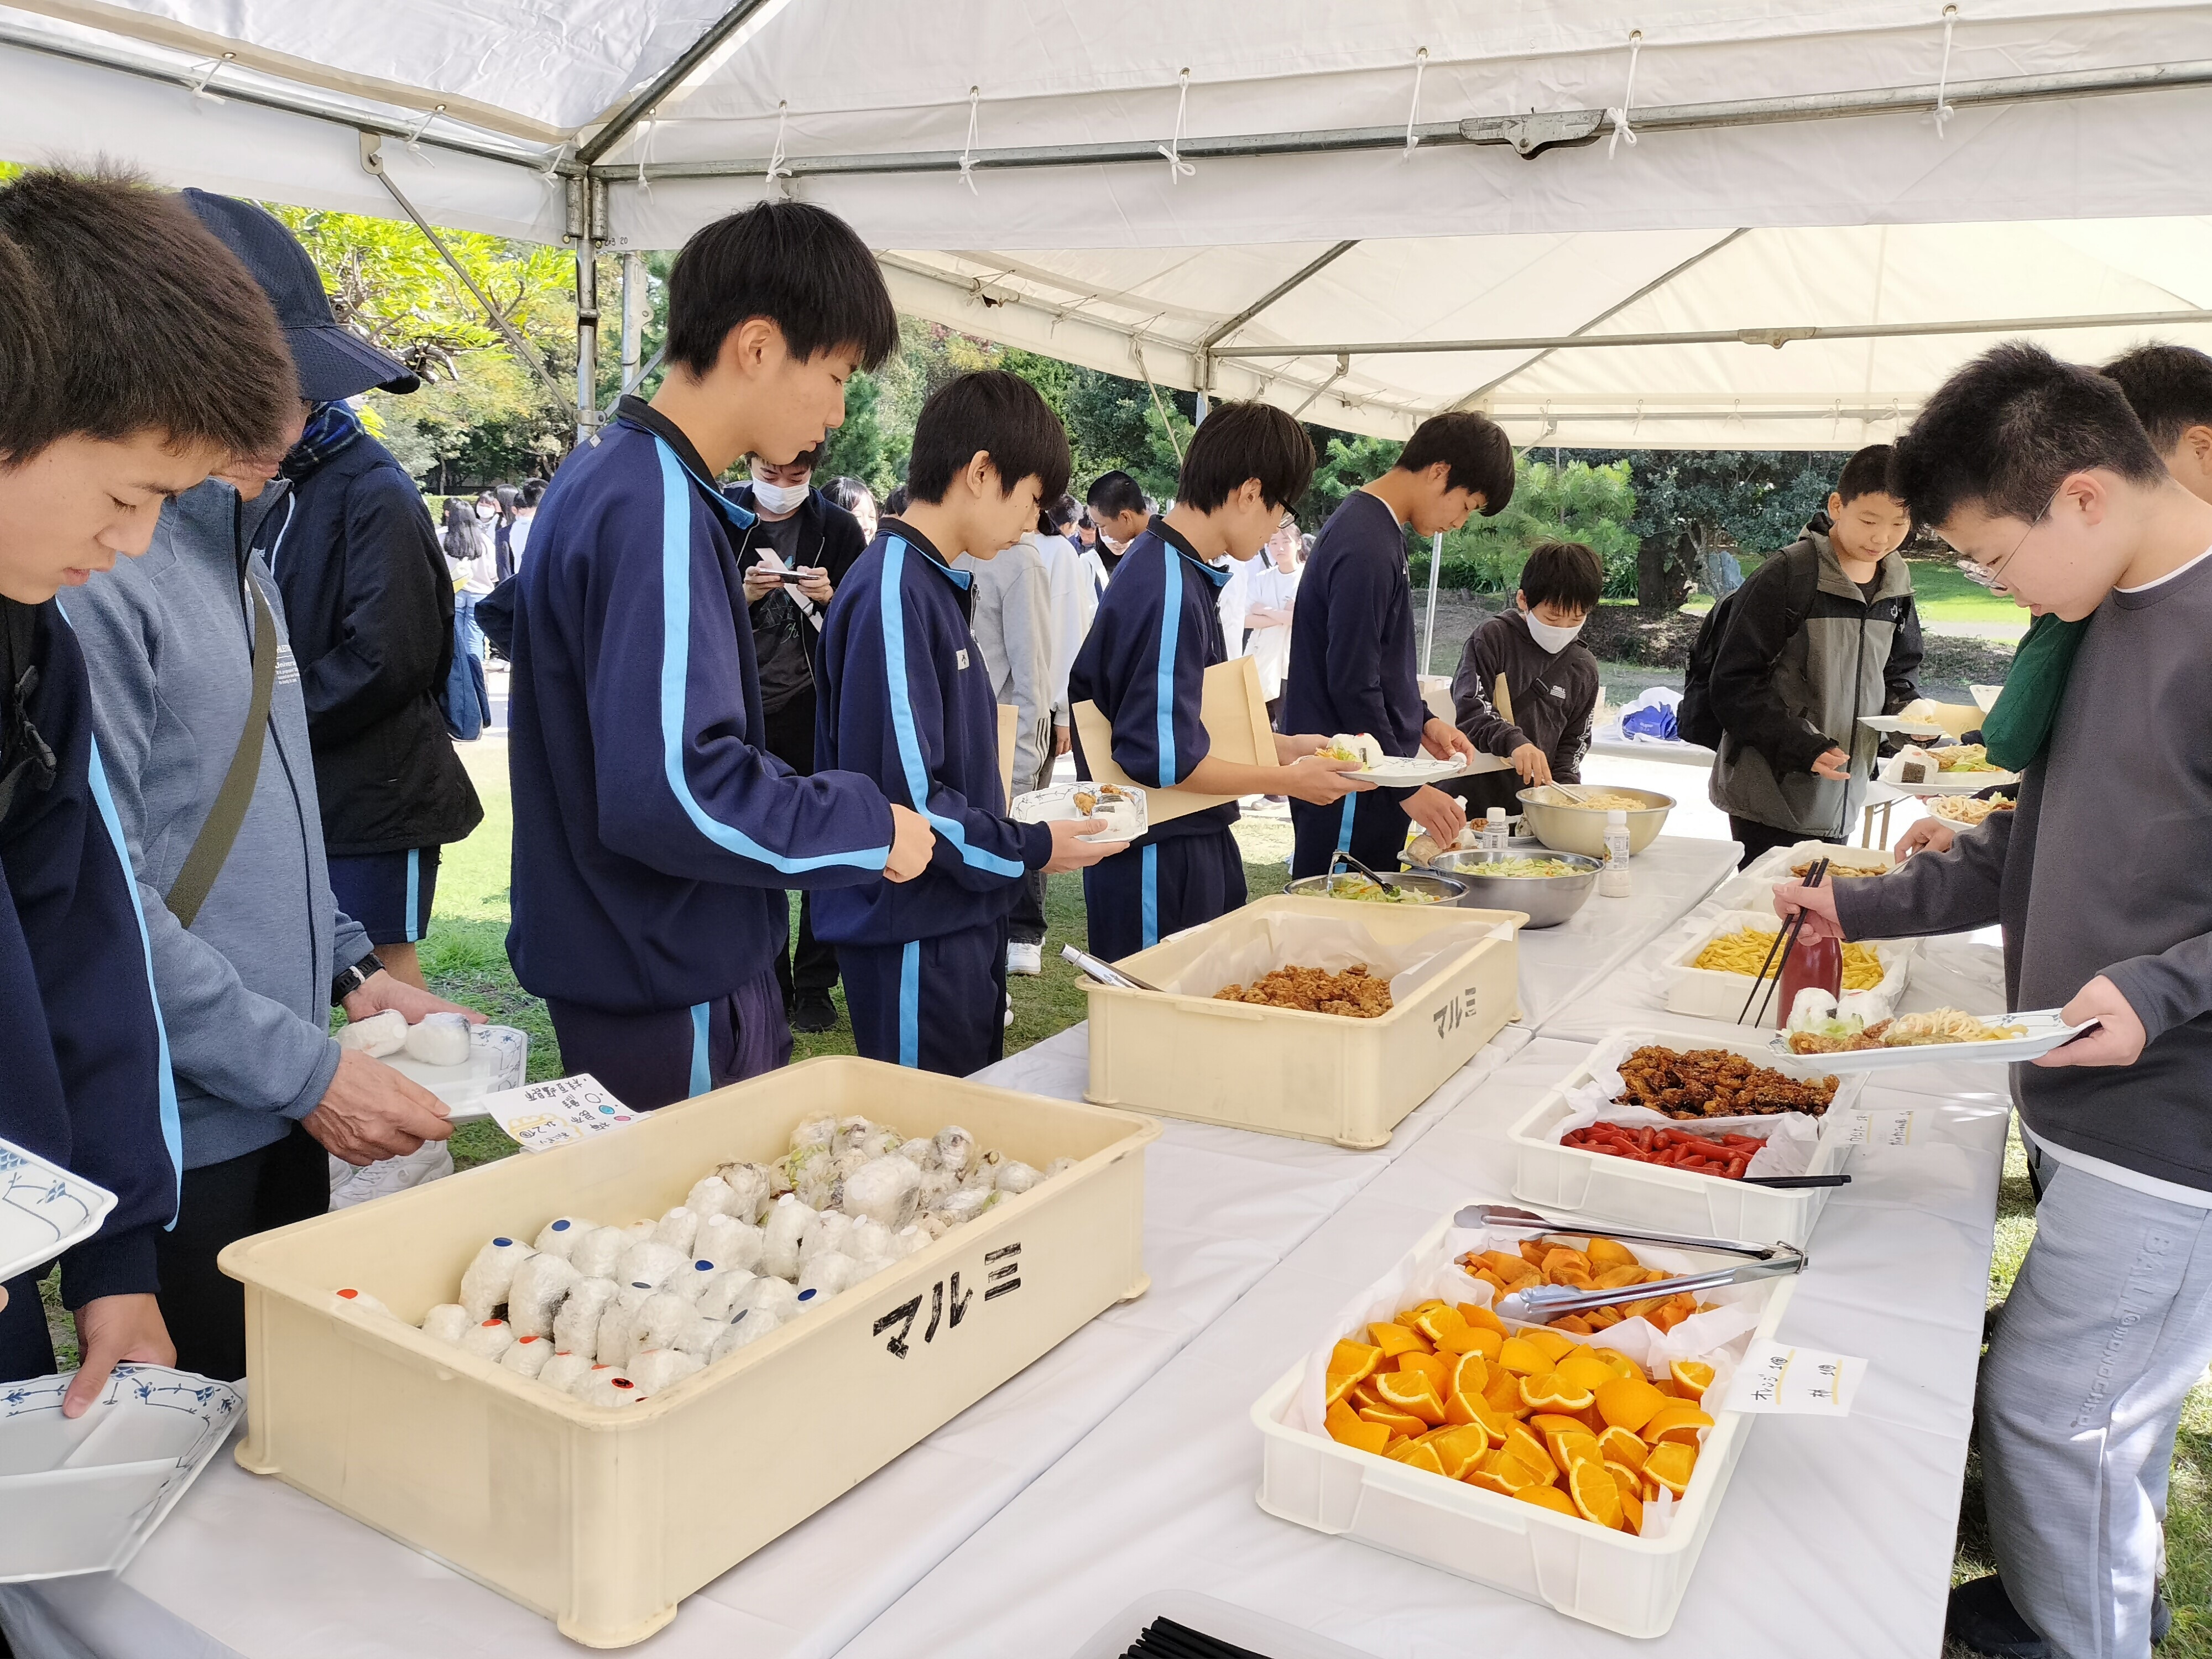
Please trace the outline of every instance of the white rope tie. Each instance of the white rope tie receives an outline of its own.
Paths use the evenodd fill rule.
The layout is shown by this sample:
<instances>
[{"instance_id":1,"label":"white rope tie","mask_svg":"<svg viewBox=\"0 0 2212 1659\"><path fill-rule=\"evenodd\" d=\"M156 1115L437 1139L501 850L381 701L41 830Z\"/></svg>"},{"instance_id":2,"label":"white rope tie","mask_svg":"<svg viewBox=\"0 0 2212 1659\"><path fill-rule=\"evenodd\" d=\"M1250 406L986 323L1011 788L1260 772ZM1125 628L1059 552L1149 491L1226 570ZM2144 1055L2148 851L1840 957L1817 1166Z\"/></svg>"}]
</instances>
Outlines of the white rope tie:
<instances>
[{"instance_id":1,"label":"white rope tie","mask_svg":"<svg viewBox=\"0 0 2212 1659\"><path fill-rule=\"evenodd\" d=\"M1412 100L1405 136L1405 151L1409 155L1417 147L1419 140L1415 130L1418 119L1419 104L1422 78L1429 53L1425 46L1418 50L1415 58L1415 72Z\"/></svg>"},{"instance_id":2,"label":"white rope tie","mask_svg":"<svg viewBox=\"0 0 2212 1659\"><path fill-rule=\"evenodd\" d=\"M425 112L420 119L403 140L404 147L416 156L421 157L420 141L431 123L445 112L445 105L440 104Z\"/></svg>"},{"instance_id":3,"label":"white rope tie","mask_svg":"<svg viewBox=\"0 0 2212 1659\"><path fill-rule=\"evenodd\" d=\"M647 174L658 122L657 105L648 114L641 143L636 181L640 193L649 198L652 193Z\"/></svg>"},{"instance_id":4,"label":"white rope tie","mask_svg":"<svg viewBox=\"0 0 2212 1659\"><path fill-rule=\"evenodd\" d=\"M966 141L958 162L959 179L975 194L979 194L973 178L973 169L975 164L975 151L978 131L979 86L971 86L969 97L970 107Z\"/></svg>"},{"instance_id":5,"label":"white rope tie","mask_svg":"<svg viewBox=\"0 0 2212 1659\"><path fill-rule=\"evenodd\" d=\"M788 196L787 187L778 185L777 179L794 177L793 171L786 163L786 134L787 121L787 101L780 100L778 109L778 124L775 143L766 174L766 183L772 192Z\"/></svg>"},{"instance_id":6,"label":"white rope tie","mask_svg":"<svg viewBox=\"0 0 2212 1659\"><path fill-rule=\"evenodd\" d=\"M1194 166L1182 160L1179 153L1180 143L1183 135L1185 113L1190 72L1187 66L1180 72L1178 106L1173 137L1170 143L1155 147L1170 165L1171 183L1180 177L1194 175Z\"/></svg>"},{"instance_id":7,"label":"white rope tie","mask_svg":"<svg viewBox=\"0 0 2212 1659\"><path fill-rule=\"evenodd\" d=\"M193 97L218 104L227 103L227 99L209 90L210 84L218 72L234 59L236 54L227 52L206 64L204 70L188 88Z\"/></svg>"},{"instance_id":8,"label":"white rope tie","mask_svg":"<svg viewBox=\"0 0 2212 1659\"><path fill-rule=\"evenodd\" d=\"M1955 112L1948 100L1948 74L1952 52L1954 30L1959 9L1955 4L1948 4L1942 14L1943 46L1936 103L1931 117L1940 139L1944 137L1946 125Z\"/></svg>"},{"instance_id":9,"label":"white rope tie","mask_svg":"<svg viewBox=\"0 0 2212 1659\"><path fill-rule=\"evenodd\" d=\"M1625 140L1632 148L1638 143L1638 137L1630 125L1630 111L1632 106L1633 85L1641 42L1640 29L1631 32L1628 43L1630 58L1622 103L1607 111L1613 129L1607 149L1608 161L1612 158L1620 143Z\"/></svg>"}]
</instances>

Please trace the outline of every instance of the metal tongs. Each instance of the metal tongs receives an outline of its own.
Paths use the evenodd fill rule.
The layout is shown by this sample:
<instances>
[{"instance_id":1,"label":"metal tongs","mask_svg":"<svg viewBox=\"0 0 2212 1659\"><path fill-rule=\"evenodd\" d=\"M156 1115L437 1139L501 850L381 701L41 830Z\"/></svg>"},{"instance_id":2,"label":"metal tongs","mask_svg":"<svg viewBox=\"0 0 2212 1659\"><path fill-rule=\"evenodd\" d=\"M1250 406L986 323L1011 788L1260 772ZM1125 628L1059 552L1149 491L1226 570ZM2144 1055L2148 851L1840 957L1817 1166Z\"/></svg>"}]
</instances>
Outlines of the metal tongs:
<instances>
[{"instance_id":1,"label":"metal tongs","mask_svg":"<svg viewBox=\"0 0 2212 1659\"><path fill-rule=\"evenodd\" d=\"M1061 957L1093 981L1115 988L1162 994L1160 988L1103 960L1070 945L1062 946Z\"/></svg>"},{"instance_id":2,"label":"metal tongs","mask_svg":"<svg viewBox=\"0 0 2212 1659\"><path fill-rule=\"evenodd\" d=\"M1747 1257L1742 1265L1710 1269L1662 1280L1608 1289L1583 1291L1564 1285L1538 1285L1510 1292L1499 1299L1493 1310L1502 1319L1538 1324L1596 1307L1687 1293L1801 1273L1809 1263L1803 1251L1784 1243L1763 1246L1747 1242L1607 1229L1598 1236ZM1510 1205L1476 1204L1462 1207L1454 1217L1454 1226L1588 1238L1593 1231L1586 1223L1562 1222Z\"/></svg>"},{"instance_id":3,"label":"metal tongs","mask_svg":"<svg viewBox=\"0 0 2212 1659\"><path fill-rule=\"evenodd\" d=\"M1389 888L1392 884L1383 877L1379 875L1346 849L1338 849L1333 853L1329 865L1324 874L1324 890L1333 892L1340 866L1346 866L1380 887Z\"/></svg>"}]
</instances>

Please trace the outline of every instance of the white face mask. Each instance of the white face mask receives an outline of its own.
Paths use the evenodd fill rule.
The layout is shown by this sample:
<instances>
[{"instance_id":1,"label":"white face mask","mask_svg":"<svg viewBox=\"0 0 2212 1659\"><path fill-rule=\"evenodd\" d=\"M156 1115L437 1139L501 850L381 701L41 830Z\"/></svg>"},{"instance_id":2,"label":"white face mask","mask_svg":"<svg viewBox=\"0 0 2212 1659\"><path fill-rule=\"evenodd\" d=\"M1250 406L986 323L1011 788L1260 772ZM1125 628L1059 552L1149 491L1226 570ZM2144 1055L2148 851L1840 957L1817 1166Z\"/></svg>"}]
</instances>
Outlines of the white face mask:
<instances>
[{"instance_id":1,"label":"white face mask","mask_svg":"<svg viewBox=\"0 0 2212 1659\"><path fill-rule=\"evenodd\" d=\"M1575 641L1580 633L1583 623L1565 627L1545 623L1530 612L1524 612L1523 616L1533 641L1547 653L1556 654Z\"/></svg>"},{"instance_id":2,"label":"white face mask","mask_svg":"<svg viewBox=\"0 0 2212 1659\"><path fill-rule=\"evenodd\" d=\"M757 503L766 512L775 514L788 514L801 505L811 492L811 483L789 486L775 484L756 477L751 485Z\"/></svg>"},{"instance_id":3,"label":"white face mask","mask_svg":"<svg viewBox=\"0 0 2212 1659\"><path fill-rule=\"evenodd\" d=\"M496 516L496 508L491 506L479 505L475 509L476 516L481 520L489 521Z\"/></svg>"}]
</instances>

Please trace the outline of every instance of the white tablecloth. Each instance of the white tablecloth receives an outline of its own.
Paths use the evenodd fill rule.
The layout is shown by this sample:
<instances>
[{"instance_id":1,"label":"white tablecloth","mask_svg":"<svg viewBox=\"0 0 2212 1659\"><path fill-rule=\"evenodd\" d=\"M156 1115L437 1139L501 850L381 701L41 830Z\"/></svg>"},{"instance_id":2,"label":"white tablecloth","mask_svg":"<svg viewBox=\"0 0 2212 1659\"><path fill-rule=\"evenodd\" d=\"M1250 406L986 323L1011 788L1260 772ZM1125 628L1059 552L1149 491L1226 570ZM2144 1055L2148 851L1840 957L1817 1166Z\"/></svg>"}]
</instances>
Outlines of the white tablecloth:
<instances>
[{"instance_id":1,"label":"white tablecloth","mask_svg":"<svg viewBox=\"0 0 2212 1659\"><path fill-rule=\"evenodd\" d=\"M1506 1198L1512 1167L1503 1130L1585 1052L1582 1045L1541 1039L1345 1207L1136 1394L844 1650L847 1659L913 1659L938 1655L1022 1659L1065 1654L1137 1596L1165 1589L1197 1589L1384 1659L1461 1659L1471 1650L1493 1654L1932 1656L1938 1652L1969 1421L2006 1116L1992 1099L1946 1109L1941 1143L1854 1157L1854 1184L1838 1192L1822 1215L1782 1336L1873 1362L1848 1420L1771 1417L1752 1433L1673 1632L1653 1644L1631 1642L1421 1565L1270 1517L1255 1504L1261 1457L1248 1408L1313 1343L1317 1323L1382 1272L1436 1218L1472 1197ZM1928 1105L1926 1098L1869 1092L1868 1103Z\"/></svg>"},{"instance_id":2,"label":"white tablecloth","mask_svg":"<svg viewBox=\"0 0 2212 1659\"><path fill-rule=\"evenodd\" d=\"M1531 1039L1510 1027L1401 1125L1387 1146L1365 1152L1170 1120L1146 1154L1146 1264L1153 1285L1142 1298L1113 1309L851 1492L688 1600L672 1625L629 1651L643 1656L827 1656L883 1610L1096 1425ZM241 1472L225 1449L125 1574L0 1590L0 1601L47 1625L44 1636L20 1644L26 1655L127 1659L179 1653L262 1659L425 1659L425 1656L574 1656L548 1621L285 1486ZM1079 1026L991 1068L980 1079L1046 1096L1079 1099L1087 1073L1086 1027Z\"/></svg>"}]
</instances>

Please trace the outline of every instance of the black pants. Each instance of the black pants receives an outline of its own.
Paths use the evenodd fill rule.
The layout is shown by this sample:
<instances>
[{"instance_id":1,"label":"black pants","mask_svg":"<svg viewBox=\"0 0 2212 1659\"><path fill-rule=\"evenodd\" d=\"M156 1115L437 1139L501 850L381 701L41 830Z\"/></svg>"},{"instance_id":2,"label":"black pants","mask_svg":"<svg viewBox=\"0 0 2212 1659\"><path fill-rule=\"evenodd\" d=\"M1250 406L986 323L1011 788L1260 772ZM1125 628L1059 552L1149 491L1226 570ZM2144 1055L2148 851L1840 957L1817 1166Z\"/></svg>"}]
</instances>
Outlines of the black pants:
<instances>
[{"instance_id":1,"label":"black pants","mask_svg":"<svg viewBox=\"0 0 2212 1659\"><path fill-rule=\"evenodd\" d=\"M1020 891L1007 918L1008 937L1012 942L1041 945L1046 938L1045 902L1047 878L1041 870L1030 870L1021 878ZM1017 777L1014 781L1017 794L1049 786L1057 758L1054 753L1048 718L1043 732L1042 757L1036 776L1031 781Z\"/></svg>"},{"instance_id":2,"label":"black pants","mask_svg":"<svg viewBox=\"0 0 2212 1659\"><path fill-rule=\"evenodd\" d=\"M816 939L811 923L811 894L801 891L796 937L790 952L778 956L775 971L787 1010L799 993L828 994L839 980L836 947ZM811 687L766 717L766 748L802 775L812 775L815 770L816 696Z\"/></svg>"},{"instance_id":3,"label":"black pants","mask_svg":"<svg viewBox=\"0 0 2212 1659\"><path fill-rule=\"evenodd\" d=\"M48 1270L44 1267L30 1270L6 1283L7 1306L0 1311L0 1383L21 1381L50 1374L55 1370L55 1356L38 1286Z\"/></svg>"},{"instance_id":4,"label":"black pants","mask_svg":"<svg viewBox=\"0 0 2212 1659\"><path fill-rule=\"evenodd\" d=\"M1743 844L1745 850L1739 867L1746 867L1769 851L1807 841L1820 841L1836 845L1846 844L1841 837L1813 836L1800 831L1777 828L1730 814L1729 822L1732 837Z\"/></svg>"},{"instance_id":5,"label":"black pants","mask_svg":"<svg viewBox=\"0 0 2212 1659\"><path fill-rule=\"evenodd\" d=\"M156 1238L161 1311L178 1352L178 1368L227 1381L246 1376L246 1358L242 1286L220 1272L216 1263L222 1249L239 1239L326 1212L330 1189L328 1154L307 1131L295 1123L286 1139L240 1157L185 1172L176 1227Z\"/></svg>"}]
</instances>

